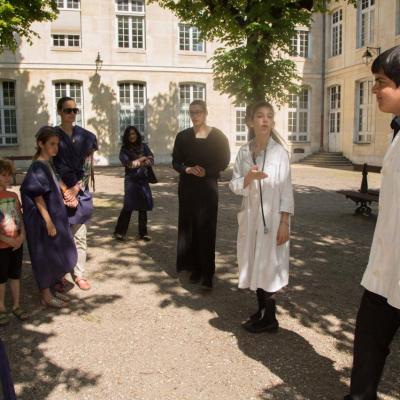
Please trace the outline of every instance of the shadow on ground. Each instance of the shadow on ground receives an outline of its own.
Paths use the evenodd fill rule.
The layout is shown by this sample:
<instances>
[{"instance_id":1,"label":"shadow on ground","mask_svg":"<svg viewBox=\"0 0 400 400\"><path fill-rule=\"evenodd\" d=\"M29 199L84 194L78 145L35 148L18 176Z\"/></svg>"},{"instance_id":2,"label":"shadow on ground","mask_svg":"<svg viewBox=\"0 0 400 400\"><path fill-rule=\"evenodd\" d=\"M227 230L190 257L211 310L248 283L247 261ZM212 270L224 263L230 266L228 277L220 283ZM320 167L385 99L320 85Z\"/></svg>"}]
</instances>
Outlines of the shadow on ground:
<instances>
[{"instance_id":1,"label":"shadow on ground","mask_svg":"<svg viewBox=\"0 0 400 400\"><path fill-rule=\"evenodd\" d=\"M340 399L347 391L346 381L350 373L348 368L335 367L339 354L350 357L355 317L361 295L360 280L367 261L375 223L374 219L353 217L354 205L334 192L299 185L295 185L296 216L293 221L291 251L291 283L279 296L279 315L285 322L278 334L253 336L241 330L240 324L255 308L254 294L237 290L236 239L237 224L236 215L241 200L230 192L226 178L220 184L220 205L217 250L217 275L214 292L204 295L195 286L188 284L186 275L175 273L175 251L177 232L177 182L175 174L166 167L158 167L156 172L161 183L152 186L156 207L149 215L149 226L153 242L145 243L135 241L137 215L133 216L129 233L129 241L121 243L110 240L124 195L98 191L95 196L96 210L92 226L89 231L89 248L100 247L110 250L110 256L91 276L99 282L111 279L123 280L132 284L152 284L160 295L160 308L176 307L190 309L194 311L209 310L213 315L209 322L214 328L232 333L236 338L238 347L245 355L261 363L282 380L282 384L267 389L259 395L260 399L297 400ZM14 324L6 330L6 340L16 382L23 384L24 389L22 399L28 399L32 388L44 387L41 399L57 385L64 384L77 391L82 387L95 384L99 377L72 368L64 370L47 359L40 347L50 336ZM400 354L399 338L394 342L380 391L396 398L400 384L400 371L398 361ZM336 347L334 354L322 355L303 337L304 330L313 331L333 339ZM78 302L67 312L76 313L89 312L107 302L117 301L118 296L99 298L93 295L84 305ZM50 322L56 317L53 312L40 310L35 313L33 326ZM108 168L99 172L107 179L122 179L121 169ZM131 247L138 249L140 261L134 265L128 261ZM30 287L25 291L33 293L34 289Z\"/></svg>"},{"instance_id":2,"label":"shadow on ground","mask_svg":"<svg viewBox=\"0 0 400 400\"><path fill-rule=\"evenodd\" d=\"M217 250L217 277L214 292L204 296L195 286L188 284L186 274L177 275L174 267L177 230L177 182L173 172L163 168L158 171L160 183L152 187L155 200L155 208L151 214L149 223L153 241L149 243L134 242L137 216L132 217L130 230L131 240L126 243L109 243L122 256L130 246L136 246L140 252L140 267L147 272L144 276L126 262L127 270L120 270L124 264L112 265L111 259L106 262L99 279L122 278L134 284L154 284L163 298L159 307L186 307L192 310L208 310L217 315L209 323L217 329L230 332L236 337L239 349L246 355L262 363L285 383L259 394L261 399L340 399L347 391L345 380L350 376L349 368L335 369L335 355L329 358L322 355L298 332L284 328L276 335L249 336L239 325L255 308L254 294L236 289L236 214L241 200L230 193L227 180L220 183L220 205ZM351 352L355 318L362 291L359 283L368 259L369 250L376 219L353 217L354 205L335 193L317 188L297 185L295 189L296 211L292 232L291 273L290 285L279 297L279 309L281 316L286 315L295 320L305 329L310 329L335 339L337 353L343 352L348 357ZM122 196L111 196L105 193L98 193L95 200L105 206L97 211L97 221L96 236L111 235L122 201ZM400 347L397 339L394 344L381 387L382 392L397 397L400 383L400 368L394 361L400 357ZM98 239L92 234L94 246ZM179 285L187 291L178 290Z\"/></svg>"}]
</instances>

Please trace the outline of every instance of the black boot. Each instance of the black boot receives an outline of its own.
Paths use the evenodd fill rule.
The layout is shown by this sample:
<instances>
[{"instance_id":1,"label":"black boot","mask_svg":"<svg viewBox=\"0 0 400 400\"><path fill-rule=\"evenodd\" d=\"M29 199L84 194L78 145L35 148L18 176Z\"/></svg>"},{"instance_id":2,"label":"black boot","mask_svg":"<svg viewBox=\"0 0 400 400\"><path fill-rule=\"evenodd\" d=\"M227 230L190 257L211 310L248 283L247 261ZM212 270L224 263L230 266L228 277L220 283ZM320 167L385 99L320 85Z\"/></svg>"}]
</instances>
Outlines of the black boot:
<instances>
[{"instance_id":1,"label":"black boot","mask_svg":"<svg viewBox=\"0 0 400 400\"><path fill-rule=\"evenodd\" d=\"M266 302L266 307L261 310L261 315L259 319L248 324L244 324L243 326L247 331L252 333L271 332L275 332L279 329L279 324L276 318L276 304L274 299L267 299Z\"/></svg>"},{"instance_id":2,"label":"black boot","mask_svg":"<svg viewBox=\"0 0 400 400\"><path fill-rule=\"evenodd\" d=\"M241 325L245 328L248 325L250 325L257 321L261 318L262 314L261 315L262 311L266 306L266 292L262 289L257 289L256 291L258 307L258 310L248 318L248 320Z\"/></svg>"}]
</instances>

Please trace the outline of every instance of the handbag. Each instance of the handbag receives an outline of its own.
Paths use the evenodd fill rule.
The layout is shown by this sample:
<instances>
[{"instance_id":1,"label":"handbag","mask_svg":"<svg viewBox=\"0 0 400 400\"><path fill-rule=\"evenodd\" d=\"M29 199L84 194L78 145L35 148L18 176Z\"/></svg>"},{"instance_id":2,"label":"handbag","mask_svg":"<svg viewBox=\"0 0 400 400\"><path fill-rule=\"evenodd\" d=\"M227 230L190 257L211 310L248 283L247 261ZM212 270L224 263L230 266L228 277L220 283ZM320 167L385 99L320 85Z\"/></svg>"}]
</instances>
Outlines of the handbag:
<instances>
[{"instance_id":1,"label":"handbag","mask_svg":"<svg viewBox=\"0 0 400 400\"><path fill-rule=\"evenodd\" d=\"M156 176L152 167L150 166L148 167L147 168L147 173L146 173L148 181L150 184L154 184L158 183L158 180Z\"/></svg>"}]
</instances>

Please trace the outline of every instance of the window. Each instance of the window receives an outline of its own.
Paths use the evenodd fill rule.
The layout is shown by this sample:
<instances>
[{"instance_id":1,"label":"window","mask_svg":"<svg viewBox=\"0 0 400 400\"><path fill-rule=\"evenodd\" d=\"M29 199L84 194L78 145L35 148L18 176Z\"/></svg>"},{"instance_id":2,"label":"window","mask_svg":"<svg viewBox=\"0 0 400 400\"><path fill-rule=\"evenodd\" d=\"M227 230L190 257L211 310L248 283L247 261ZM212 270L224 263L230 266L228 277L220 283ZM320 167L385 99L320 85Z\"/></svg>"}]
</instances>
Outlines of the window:
<instances>
[{"instance_id":1,"label":"window","mask_svg":"<svg viewBox=\"0 0 400 400\"><path fill-rule=\"evenodd\" d=\"M191 26L187 24L179 24L179 50L183 51L204 52L204 41L200 39L200 32L198 28Z\"/></svg>"},{"instance_id":2,"label":"window","mask_svg":"<svg viewBox=\"0 0 400 400\"><path fill-rule=\"evenodd\" d=\"M341 9L334 12L333 13L331 17L331 56L336 56L341 54L342 52L342 17L343 19L342 13L342 9Z\"/></svg>"},{"instance_id":3,"label":"window","mask_svg":"<svg viewBox=\"0 0 400 400\"><path fill-rule=\"evenodd\" d=\"M135 125L144 136L146 126L145 125L146 90L145 84L139 83L132 83L128 82L119 84L119 102L120 106L119 115L119 123L121 136L128 125Z\"/></svg>"},{"instance_id":4,"label":"window","mask_svg":"<svg viewBox=\"0 0 400 400\"><path fill-rule=\"evenodd\" d=\"M235 107L235 141L238 142L246 142L247 140L247 135L246 114L246 105L242 103Z\"/></svg>"},{"instance_id":5,"label":"window","mask_svg":"<svg viewBox=\"0 0 400 400\"><path fill-rule=\"evenodd\" d=\"M400 0L397 0L396 3L396 35L400 35Z\"/></svg>"},{"instance_id":6,"label":"window","mask_svg":"<svg viewBox=\"0 0 400 400\"><path fill-rule=\"evenodd\" d=\"M116 0L117 26L117 46L120 48L143 49L145 48L145 38L144 34L145 30L145 15L144 0Z\"/></svg>"},{"instance_id":7,"label":"window","mask_svg":"<svg viewBox=\"0 0 400 400\"><path fill-rule=\"evenodd\" d=\"M0 81L0 146L17 145L17 134L16 111L15 81Z\"/></svg>"},{"instance_id":8,"label":"window","mask_svg":"<svg viewBox=\"0 0 400 400\"><path fill-rule=\"evenodd\" d=\"M340 117L341 111L340 113L341 103L341 86L336 85L329 88L329 133L340 133Z\"/></svg>"},{"instance_id":9,"label":"window","mask_svg":"<svg viewBox=\"0 0 400 400\"><path fill-rule=\"evenodd\" d=\"M58 0L56 1L58 9L77 9L77 11L80 7L80 0Z\"/></svg>"},{"instance_id":10,"label":"window","mask_svg":"<svg viewBox=\"0 0 400 400\"><path fill-rule=\"evenodd\" d=\"M180 102L179 115L179 127L181 130L189 128L191 126L191 122L189 114L189 106L192 101L197 100L201 100L205 101L205 96L206 86L201 83L192 83L188 84L180 84L179 89L179 98Z\"/></svg>"},{"instance_id":11,"label":"window","mask_svg":"<svg viewBox=\"0 0 400 400\"><path fill-rule=\"evenodd\" d=\"M297 142L306 141L308 140L309 119L310 97L310 90L307 88L302 88L300 94L291 94L289 99L288 108L288 140Z\"/></svg>"},{"instance_id":12,"label":"window","mask_svg":"<svg viewBox=\"0 0 400 400\"><path fill-rule=\"evenodd\" d=\"M291 40L291 46L290 55L293 56L308 58L309 56L309 40L310 32L306 30L297 30L295 35Z\"/></svg>"},{"instance_id":13,"label":"window","mask_svg":"<svg viewBox=\"0 0 400 400\"><path fill-rule=\"evenodd\" d=\"M370 143L372 138L371 129L372 107L372 87L373 83L372 80L365 80L357 83L356 104L357 107L356 112L356 126L355 143Z\"/></svg>"},{"instance_id":14,"label":"window","mask_svg":"<svg viewBox=\"0 0 400 400\"><path fill-rule=\"evenodd\" d=\"M357 41L358 47L363 47L369 44L372 44L374 40L375 9L375 0L359 0L357 5L358 25L358 39Z\"/></svg>"},{"instance_id":15,"label":"window","mask_svg":"<svg viewBox=\"0 0 400 400\"><path fill-rule=\"evenodd\" d=\"M52 43L54 47L80 47L80 35L74 35L56 34L52 34Z\"/></svg>"},{"instance_id":16,"label":"window","mask_svg":"<svg viewBox=\"0 0 400 400\"><path fill-rule=\"evenodd\" d=\"M77 114L76 119L76 125L82 126L83 119L82 85L80 82L55 82L54 85L55 107L56 123L59 124L60 122L60 118L57 112L57 107L56 109L57 102L60 98L68 96L74 99L78 108L80 109L80 113Z\"/></svg>"}]
</instances>

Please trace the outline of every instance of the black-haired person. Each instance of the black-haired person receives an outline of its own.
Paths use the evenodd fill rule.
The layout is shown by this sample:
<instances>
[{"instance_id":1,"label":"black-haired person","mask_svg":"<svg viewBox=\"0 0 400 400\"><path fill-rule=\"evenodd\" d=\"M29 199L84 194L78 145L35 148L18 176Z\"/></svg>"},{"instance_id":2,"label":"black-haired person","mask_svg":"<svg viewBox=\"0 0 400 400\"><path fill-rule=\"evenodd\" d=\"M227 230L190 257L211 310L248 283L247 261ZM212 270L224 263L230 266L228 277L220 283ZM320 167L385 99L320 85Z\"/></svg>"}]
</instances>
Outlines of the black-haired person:
<instances>
[{"instance_id":1,"label":"black-haired person","mask_svg":"<svg viewBox=\"0 0 400 400\"><path fill-rule=\"evenodd\" d=\"M354 355L350 389L350 394L344 398L350 400L376 400L378 387L385 363L386 358L390 351L390 345L400 326L400 253L398 244L400 240L400 181L399 177L400 165L400 138L398 134L393 140L384 158L381 173L381 185L379 203L379 213L374 235L368 264L361 283L365 289L357 316L354 343ZM395 116L394 121L400 117L400 45L383 52L377 57L372 65L372 72L375 78L375 83L372 90L376 97L380 111L390 114Z\"/></svg>"},{"instance_id":2,"label":"black-haired person","mask_svg":"<svg viewBox=\"0 0 400 400\"><path fill-rule=\"evenodd\" d=\"M199 100L194 100L189 107L189 113L193 126L178 133L175 140L173 151L173 168L180 174L178 191L179 203L178 237L177 250L177 271L186 270L191 271L190 281L194 283L202 281L202 288L208 290L212 289L212 282L215 271L215 253L216 231L218 208L218 180L220 173L228 166L230 159L229 141L221 131L213 127L208 126L206 122L207 114L206 102Z\"/></svg>"},{"instance_id":3,"label":"black-haired person","mask_svg":"<svg viewBox=\"0 0 400 400\"><path fill-rule=\"evenodd\" d=\"M75 125L76 116L79 112L75 101L69 97L63 97L57 101L57 110L62 122L56 129L60 137L59 150L53 160L56 171L67 188L63 193L67 208L69 221L78 252L78 260L72 275L76 284L83 290L89 290L91 286L85 276L85 270L87 250L87 244L86 240L87 232L87 225L92 215L93 207L92 195L89 190L89 182L93 175L93 154L97 149L97 138L93 133L79 126Z\"/></svg>"},{"instance_id":4,"label":"black-haired person","mask_svg":"<svg viewBox=\"0 0 400 400\"><path fill-rule=\"evenodd\" d=\"M123 136L123 142L119 156L121 163L125 168L124 193L124 203L117 222L114 233L114 237L118 240L124 240L128 229L131 217L133 211L138 211L138 224L139 238L145 241L149 241L147 226L147 211L151 211L153 207L153 200L151 190L149 184L149 170L154 163L154 156L148 145L142 142L142 137L138 129L134 126L128 126L125 130Z\"/></svg>"}]
</instances>

